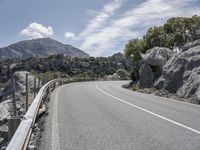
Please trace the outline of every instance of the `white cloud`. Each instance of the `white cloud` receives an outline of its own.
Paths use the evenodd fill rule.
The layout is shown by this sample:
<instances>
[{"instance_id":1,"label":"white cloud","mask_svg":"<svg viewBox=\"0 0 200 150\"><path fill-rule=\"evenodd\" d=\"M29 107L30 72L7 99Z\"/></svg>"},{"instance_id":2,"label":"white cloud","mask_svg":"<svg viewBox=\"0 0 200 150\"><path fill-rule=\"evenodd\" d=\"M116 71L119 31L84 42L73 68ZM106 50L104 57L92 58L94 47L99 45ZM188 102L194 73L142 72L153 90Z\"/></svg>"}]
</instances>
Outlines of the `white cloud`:
<instances>
[{"instance_id":1,"label":"white cloud","mask_svg":"<svg viewBox=\"0 0 200 150\"><path fill-rule=\"evenodd\" d=\"M97 56L103 54L107 51L115 49L118 42L125 42L129 39L142 36L140 30L144 31L151 26L159 25L166 21L169 17L184 16L191 16L195 14L193 13L199 14L200 6L195 7L190 4L196 0L175 0L171 1L167 0L147 0L143 2L131 9L126 11L119 16L117 16L117 19L112 19L117 9L119 9L122 5L123 0L116 0L104 6L103 10L98 13L93 19L91 19L85 29L80 33L79 38L82 40L81 49L85 50L91 54Z\"/></svg>"},{"instance_id":2,"label":"white cloud","mask_svg":"<svg viewBox=\"0 0 200 150\"><path fill-rule=\"evenodd\" d=\"M94 17L99 14L98 13L98 12L94 10L90 9L86 9L88 10L85 10L85 14L90 17Z\"/></svg>"},{"instance_id":3,"label":"white cloud","mask_svg":"<svg viewBox=\"0 0 200 150\"><path fill-rule=\"evenodd\" d=\"M53 29L51 26L48 26L46 27L41 24L35 22L33 23L32 23L27 27L20 32L20 35L22 35L26 36L31 39L43 38L50 37L54 34Z\"/></svg>"},{"instance_id":4,"label":"white cloud","mask_svg":"<svg viewBox=\"0 0 200 150\"><path fill-rule=\"evenodd\" d=\"M63 35L68 39L70 39L74 40L75 38L75 34L71 32L67 32Z\"/></svg>"},{"instance_id":5,"label":"white cloud","mask_svg":"<svg viewBox=\"0 0 200 150\"><path fill-rule=\"evenodd\" d=\"M104 27L109 20L109 18L115 14L116 10L120 8L122 4L122 0L115 0L111 2L104 6L102 10L98 13L97 14L94 18L90 20L87 26L84 30L80 35L80 36L84 36L90 34L94 32L96 32L102 29L102 27Z\"/></svg>"}]
</instances>

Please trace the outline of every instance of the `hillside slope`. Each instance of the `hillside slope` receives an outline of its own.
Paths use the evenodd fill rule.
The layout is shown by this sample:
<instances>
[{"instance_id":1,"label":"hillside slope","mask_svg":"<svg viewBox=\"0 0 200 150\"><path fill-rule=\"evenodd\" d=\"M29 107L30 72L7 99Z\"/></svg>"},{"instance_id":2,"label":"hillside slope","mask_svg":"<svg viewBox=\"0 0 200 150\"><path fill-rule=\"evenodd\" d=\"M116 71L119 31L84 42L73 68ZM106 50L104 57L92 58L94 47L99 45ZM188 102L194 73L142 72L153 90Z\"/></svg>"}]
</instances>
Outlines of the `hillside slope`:
<instances>
[{"instance_id":1,"label":"hillside slope","mask_svg":"<svg viewBox=\"0 0 200 150\"><path fill-rule=\"evenodd\" d=\"M50 38L41 38L43 39L38 39L22 41L19 42L11 45L7 47L1 48L0 49L0 60L11 59L23 59L33 57L41 57L51 55L63 54L67 56L77 57L84 58L89 57L89 55L81 50L70 45L66 45L59 42Z\"/></svg>"}]
</instances>

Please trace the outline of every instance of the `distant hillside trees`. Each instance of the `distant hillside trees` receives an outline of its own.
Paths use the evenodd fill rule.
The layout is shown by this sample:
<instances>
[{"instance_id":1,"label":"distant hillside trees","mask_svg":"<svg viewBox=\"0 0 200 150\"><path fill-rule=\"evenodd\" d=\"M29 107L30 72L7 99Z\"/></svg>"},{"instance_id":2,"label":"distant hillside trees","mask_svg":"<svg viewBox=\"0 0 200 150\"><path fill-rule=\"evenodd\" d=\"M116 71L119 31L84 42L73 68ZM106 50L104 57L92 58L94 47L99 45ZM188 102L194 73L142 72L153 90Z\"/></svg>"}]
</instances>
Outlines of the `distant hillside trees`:
<instances>
[{"instance_id":1,"label":"distant hillside trees","mask_svg":"<svg viewBox=\"0 0 200 150\"><path fill-rule=\"evenodd\" d=\"M119 69L123 69L129 72L134 69L133 68L133 63L125 58L125 56L121 53L117 53L112 56L108 57L95 57L83 58L73 57L61 55L53 55L43 58L33 58L21 60L5 61L1 61L0 64L0 78L1 78L0 82L4 83L5 82L9 79L8 75L10 75L11 76L13 72L22 70L26 70L35 74L45 74L45 76L50 76L56 73L59 73L63 75L85 77L103 77L107 75L110 75L114 73Z\"/></svg>"}]
</instances>

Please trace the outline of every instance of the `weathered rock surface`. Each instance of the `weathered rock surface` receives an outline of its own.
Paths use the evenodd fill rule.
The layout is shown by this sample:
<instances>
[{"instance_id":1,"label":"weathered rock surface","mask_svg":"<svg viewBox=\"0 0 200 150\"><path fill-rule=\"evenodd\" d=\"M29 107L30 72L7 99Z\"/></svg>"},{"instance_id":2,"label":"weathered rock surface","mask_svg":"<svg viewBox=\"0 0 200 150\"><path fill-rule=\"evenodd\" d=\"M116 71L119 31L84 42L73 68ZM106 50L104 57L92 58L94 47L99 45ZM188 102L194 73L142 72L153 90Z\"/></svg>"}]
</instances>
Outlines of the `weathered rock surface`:
<instances>
[{"instance_id":1,"label":"weathered rock surface","mask_svg":"<svg viewBox=\"0 0 200 150\"><path fill-rule=\"evenodd\" d=\"M152 86L154 79L155 75L150 66L150 65L145 62L141 67L139 73L139 88L143 89L144 88L150 88Z\"/></svg>"},{"instance_id":2,"label":"weathered rock surface","mask_svg":"<svg viewBox=\"0 0 200 150\"><path fill-rule=\"evenodd\" d=\"M142 58L144 62L140 68L139 75L139 87L142 88L148 88L152 87L154 81L161 75L163 66L164 66L167 61L171 58L174 53L171 49L160 47L156 47L149 50L148 50L146 54L142 54Z\"/></svg>"},{"instance_id":3,"label":"weathered rock surface","mask_svg":"<svg viewBox=\"0 0 200 150\"><path fill-rule=\"evenodd\" d=\"M173 51L167 48L161 47L155 47L147 51L147 53L142 55L143 60L150 65L153 66L163 67L165 64L171 57L174 53Z\"/></svg>"},{"instance_id":4,"label":"weathered rock surface","mask_svg":"<svg viewBox=\"0 0 200 150\"><path fill-rule=\"evenodd\" d=\"M177 94L179 96L185 98L193 97L193 100L197 102L200 102L200 67L198 68L197 68L191 71L189 76L188 78L180 88L178 89Z\"/></svg>"},{"instance_id":5,"label":"weathered rock surface","mask_svg":"<svg viewBox=\"0 0 200 150\"><path fill-rule=\"evenodd\" d=\"M180 96L187 98L192 96L194 100L198 102L199 100L199 83L200 83L199 79L200 55L200 44L199 46L193 47L177 55L175 55L167 62L163 68L163 72L161 77L155 82L154 87L161 89L167 90L170 92L175 93Z\"/></svg>"},{"instance_id":6,"label":"weathered rock surface","mask_svg":"<svg viewBox=\"0 0 200 150\"><path fill-rule=\"evenodd\" d=\"M124 69L119 69L116 71L117 72L112 75L109 75L107 78L110 80L126 80L130 78L129 72L128 74Z\"/></svg>"},{"instance_id":7,"label":"weathered rock surface","mask_svg":"<svg viewBox=\"0 0 200 150\"><path fill-rule=\"evenodd\" d=\"M187 50L193 47L195 47L200 45L200 39L197 40L193 42L191 42L187 44L182 47L182 52Z\"/></svg>"},{"instance_id":8,"label":"weathered rock surface","mask_svg":"<svg viewBox=\"0 0 200 150\"><path fill-rule=\"evenodd\" d=\"M128 73L123 69L119 69L119 71L118 69L116 73L120 78L120 79L124 80L129 79L129 73Z\"/></svg>"}]
</instances>

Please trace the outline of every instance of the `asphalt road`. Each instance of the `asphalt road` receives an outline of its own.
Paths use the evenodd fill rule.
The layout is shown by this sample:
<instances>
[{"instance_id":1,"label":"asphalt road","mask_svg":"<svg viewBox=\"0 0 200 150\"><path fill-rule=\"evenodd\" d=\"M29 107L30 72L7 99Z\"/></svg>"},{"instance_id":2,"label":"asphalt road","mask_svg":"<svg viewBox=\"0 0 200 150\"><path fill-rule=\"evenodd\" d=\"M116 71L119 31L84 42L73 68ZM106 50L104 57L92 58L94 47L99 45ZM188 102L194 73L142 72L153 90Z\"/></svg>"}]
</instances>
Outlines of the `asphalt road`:
<instances>
[{"instance_id":1,"label":"asphalt road","mask_svg":"<svg viewBox=\"0 0 200 150\"><path fill-rule=\"evenodd\" d=\"M41 149L51 150L200 150L200 106L176 101L141 93L130 91L120 87L128 81L107 81L105 82L89 82L75 83L64 85L56 89L52 94L48 116L43 134Z\"/></svg>"}]
</instances>

